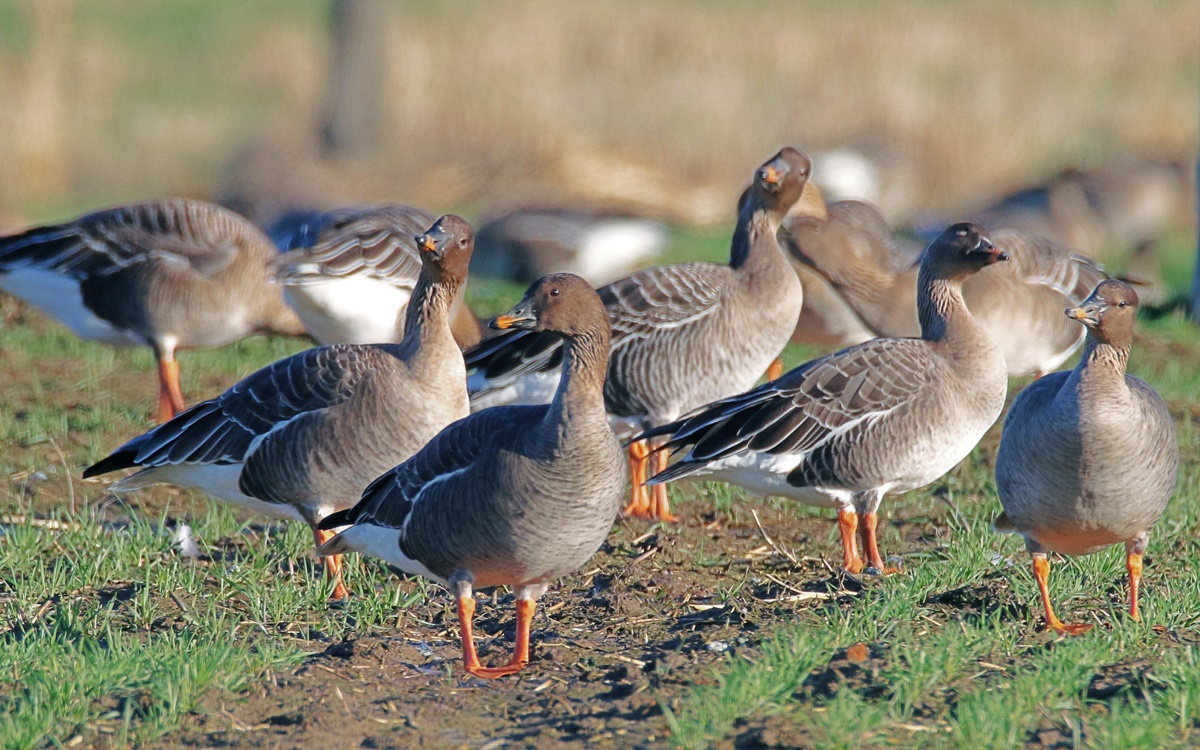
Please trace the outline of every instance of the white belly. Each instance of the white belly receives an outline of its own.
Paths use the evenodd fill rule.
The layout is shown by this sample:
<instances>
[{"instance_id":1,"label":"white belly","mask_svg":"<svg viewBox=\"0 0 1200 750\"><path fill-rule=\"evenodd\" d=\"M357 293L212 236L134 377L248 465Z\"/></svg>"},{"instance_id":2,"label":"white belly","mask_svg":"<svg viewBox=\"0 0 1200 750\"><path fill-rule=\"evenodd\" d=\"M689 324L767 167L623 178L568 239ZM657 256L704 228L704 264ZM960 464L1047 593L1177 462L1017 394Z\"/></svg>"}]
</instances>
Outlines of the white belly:
<instances>
[{"instance_id":1,"label":"white belly","mask_svg":"<svg viewBox=\"0 0 1200 750\"><path fill-rule=\"evenodd\" d=\"M341 343L360 344L397 342L396 321L408 304L412 290L375 279L358 276L350 276L285 286L285 298L296 311L307 331L322 345Z\"/></svg>"},{"instance_id":2,"label":"white belly","mask_svg":"<svg viewBox=\"0 0 1200 750\"><path fill-rule=\"evenodd\" d=\"M164 483L200 489L214 496L266 516L283 520L304 521L303 517L295 507L287 504L266 502L243 493L238 483L243 464L231 464L189 464L167 465L145 469L115 484L110 488L115 492L127 492L154 484ZM319 518L333 511L333 507L316 510Z\"/></svg>"},{"instance_id":3,"label":"white belly","mask_svg":"<svg viewBox=\"0 0 1200 750\"><path fill-rule=\"evenodd\" d=\"M0 275L0 289L25 300L43 311L67 327L80 338L118 346L134 346L147 344L142 338L130 332L117 328L94 314L83 304L80 283L73 278L39 268L27 267Z\"/></svg>"},{"instance_id":4,"label":"white belly","mask_svg":"<svg viewBox=\"0 0 1200 750\"><path fill-rule=\"evenodd\" d=\"M851 496L848 491L835 489L791 486L787 481L787 476L801 463L802 457L798 455L774 455L763 453L741 453L711 464L707 469L694 475L698 477L709 477L738 485L757 495L787 497L818 507L839 508L851 505Z\"/></svg>"},{"instance_id":5,"label":"white belly","mask_svg":"<svg viewBox=\"0 0 1200 750\"><path fill-rule=\"evenodd\" d=\"M506 386L472 398L471 405L472 413L495 406L511 404L522 405L533 405L550 403L558 386L561 375L559 368L550 372L540 373L531 373L518 378ZM487 379L481 373L473 373L468 378L467 387L469 393L487 387Z\"/></svg>"},{"instance_id":6,"label":"white belly","mask_svg":"<svg viewBox=\"0 0 1200 750\"><path fill-rule=\"evenodd\" d=\"M322 554L342 554L351 550L376 557L385 561L411 575L418 575L448 585L445 580L429 571L423 564L404 555L399 543L399 530L370 524L360 524L347 528L321 548Z\"/></svg>"}]
</instances>

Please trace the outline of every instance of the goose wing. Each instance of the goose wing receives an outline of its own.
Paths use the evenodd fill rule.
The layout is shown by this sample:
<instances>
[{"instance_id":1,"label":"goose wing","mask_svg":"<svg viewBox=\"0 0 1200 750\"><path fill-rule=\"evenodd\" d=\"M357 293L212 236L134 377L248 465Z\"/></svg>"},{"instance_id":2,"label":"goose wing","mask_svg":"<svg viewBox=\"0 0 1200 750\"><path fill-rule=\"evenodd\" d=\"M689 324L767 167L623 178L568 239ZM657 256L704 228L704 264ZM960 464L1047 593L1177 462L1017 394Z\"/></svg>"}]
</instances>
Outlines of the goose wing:
<instances>
[{"instance_id":1,"label":"goose wing","mask_svg":"<svg viewBox=\"0 0 1200 750\"><path fill-rule=\"evenodd\" d=\"M434 218L423 210L409 206L392 205L380 207L363 207L342 209L319 215L301 224L289 243L289 250L274 262L275 277L278 282L290 285L299 285L319 282L334 277L364 276L407 287L414 287L421 268L415 237L432 225Z\"/></svg>"},{"instance_id":2,"label":"goose wing","mask_svg":"<svg viewBox=\"0 0 1200 750\"><path fill-rule=\"evenodd\" d=\"M64 224L34 228L20 234L0 239L0 271L10 271L24 267L38 267L81 280L149 262L156 261L175 269L212 277L233 263L243 246L258 239L252 235L256 230L240 217L215 205L183 199L164 199L98 211Z\"/></svg>"},{"instance_id":3,"label":"goose wing","mask_svg":"<svg viewBox=\"0 0 1200 750\"><path fill-rule=\"evenodd\" d=\"M547 407L543 405L512 405L487 409L451 423L412 457L377 478L366 487L358 503L353 508L330 515L322 521L321 528L330 529L352 524L367 524L401 530L410 515L415 504L423 499L451 496L469 502L474 492L457 492L451 484L490 451L494 451L498 441L507 440L544 417Z\"/></svg>"},{"instance_id":4,"label":"goose wing","mask_svg":"<svg viewBox=\"0 0 1200 750\"><path fill-rule=\"evenodd\" d=\"M375 371L374 358L383 355L372 347L336 345L307 350L275 363L247 377L217 398L198 404L160 426L128 442L110 456L86 470L83 476L88 477L122 468L159 466L174 464L235 463L244 461L257 442L304 415L334 406L350 399L358 386Z\"/></svg>"},{"instance_id":5,"label":"goose wing","mask_svg":"<svg viewBox=\"0 0 1200 750\"><path fill-rule=\"evenodd\" d=\"M936 388L935 361L926 343L918 339L875 339L796 368L775 381L738 396L713 403L676 422L648 431L641 436L671 435L667 445L673 449L691 447L680 462L655 477L656 482L670 481L696 472L711 463L742 452L811 456L817 451L851 439L874 422L896 411L907 410L911 401L925 389Z\"/></svg>"}]
</instances>

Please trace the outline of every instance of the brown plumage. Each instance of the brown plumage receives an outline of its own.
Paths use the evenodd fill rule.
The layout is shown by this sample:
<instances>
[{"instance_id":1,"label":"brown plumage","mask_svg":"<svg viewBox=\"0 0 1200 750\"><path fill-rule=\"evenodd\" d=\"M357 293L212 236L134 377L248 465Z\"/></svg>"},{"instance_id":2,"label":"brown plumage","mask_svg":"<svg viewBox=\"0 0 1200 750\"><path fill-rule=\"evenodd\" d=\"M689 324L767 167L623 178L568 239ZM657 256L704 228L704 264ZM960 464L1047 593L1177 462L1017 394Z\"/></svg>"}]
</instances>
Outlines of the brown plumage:
<instances>
[{"instance_id":1,"label":"brown plumage","mask_svg":"<svg viewBox=\"0 0 1200 750\"><path fill-rule=\"evenodd\" d=\"M730 264L694 263L646 269L599 289L613 328L613 344L604 392L609 414L634 423L635 429L665 423L706 402L745 390L760 378L782 351L795 327L802 304L802 288L776 238L782 217L802 194L812 165L806 155L787 147L756 170L754 180L739 202L739 219L732 239ZM474 368L468 385L475 410L498 403L543 403L553 391L560 354L559 343L552 337L520 331L490 339L466 354L469 369ZM659 455L640 442L630 445L632 496L626 514L672 520L664 486L650 494L643 486L646 473L659 470Z\"/></svg>"},{"instance_id":2,"label":"brown plumage","mask_svg":"<svg viewBox=\"0 0 1200 750\"><path fill-rule=\"evenodd\" d=\"M606 421L603 392L611 330L601 301L585 280L570 274L553 274L534 283L518 306L495 320L496 327L544 332L562 338L562 376L550 405L505 405L477 412L447 427L409 460L382 475L366 489L358 506L325 519L322 528L350 526L322 547L324 555L356 550L376 555L407 572L431 578L448 587L457 600L465 668L477 676L494 677L519 671L529 659L529 632L536 602L552 581L582 566L601 545L616 517L626 476L621 449ZM501 585L514 586L518 612L516 644L511 662L500 668L482 668L475 653L471 628L475 605L473 589Z\"/></svg>"},{"instance_id":3,"label":"brown plumage","mask_svg":"<svg viewBox=\"0 0 1200 750\"><path fill-rule=\"evenodd\" d=\"M990 235L993 242L1011 257L1011 262L987 268L964 282L963 296L969 309L1001 349L1010 376L1039 375L1054 370L1082 344L1083 332L1059 313L1063 307L1080 302L1105 275L1101 268L1088 258L1070 252L1045 239L1012 230L1001 230ZM845 201L829 205L827 219L798 215L789 222L790 235L783 240L794 258L823 276L872 331L881 336L916 336L920 330L915 305L919 267L915 257L896 245L889 226L872 206L855 201Z\"/></svg>"},{"instance_id":4,"label":"brown plumage","mask_svg":"<svg viewBox=\"0 0 1200 750\"><path fill-rule=\"evenodd\" d=\"M925 252L921 266L918 302L922 338L878 338L801 366L749 392L708 405L679 421L645 432L641 437L669 436L667 447L684 453L680 461L651 480L655 484L689 476L714 476L763 494L782 495L815 505L838 508L845 567L855 573L864 567L853 533L861 529L868 565L886 573L876 540L876 511L884 496L921 487L939 478L966 456L1001 413L1007 387L1003 357L964 305L961 288L966 279L988 265L1007 258L976 225L960 224L948 228Z\"/></svg>"},{"instance_id":5,"label":"brown plumage","mask_svg":"<svg viewBox=\"0 0 1200 750\"><path fill-rule=\"evenodd\" d=\"M397 205L344 208L313 216L302 222L291 237L287 251L273 262L274 279L285 286L285 297L297 311L307 330L321 344L347 343L358 344L399 342L403 337L406 308L423 265L414 238L434 222L433 216L416 207ZM452 306L451 329L460 347L470 347L481 340L481 326L464 301L465 285L459 291Z\"/></svg>"},{"instance_id":6,"label":"brown plumage","mask_svg":"<svg viewBox=\"0 0 1200 750\"><path fill-rule=\"evenodd\" d=\"M221 346L257 332L300 335L305 332L294 312L285 303L279 288L269 283L268 264L276 257L276 249L261 231L239 215L215 205L189 199L161 199L99 211L62 224L42 226L0 239L0 288L31 302L83 338L121 346L146 345L154 350L159 372L159 421L165 421L185 408L175 350Z\"/></svg>"},{"instance_id":7,"label":"brown plumage","mask_svg":"<svg viewBox=\"0 0 1200 750\"><path fill-rule=\"evenodd\" d=\"M282 360L252 374L215 399L197 405L165 424L136 438L84 472L86 477L130 467L141 470L113 486L115 491L128 491L159 482L196 487L223 499L273 517L302 521L312 526L318 545L329 536L316 530L323 517L353 504L369 481L417 451L447 424L469 413L463 358L448 329L451 303L466 277L473 239L469 224L455 216L444 216L419 239L423 268L407 313L405 338L398 344L338 345L314 348ZM340 567L336 558L328 560L328 572L335 581ZM341 598L346 591L338 580L334 598Z\"/></svg>"}]
</instances>

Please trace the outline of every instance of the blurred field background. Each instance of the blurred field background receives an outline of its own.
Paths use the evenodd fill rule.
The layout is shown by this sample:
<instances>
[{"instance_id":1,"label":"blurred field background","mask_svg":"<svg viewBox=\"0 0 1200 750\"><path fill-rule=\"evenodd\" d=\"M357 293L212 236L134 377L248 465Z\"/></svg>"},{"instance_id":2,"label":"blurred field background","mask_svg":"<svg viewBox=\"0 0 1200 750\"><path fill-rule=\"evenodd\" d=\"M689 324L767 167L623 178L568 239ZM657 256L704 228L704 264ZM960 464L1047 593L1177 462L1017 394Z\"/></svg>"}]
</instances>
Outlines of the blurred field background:
<instances>
[{"instance_id":1,"label":"blurred field background","mask_svg":"<svg viewBox=\"0 0 1200 750\"><path fill-rule=\"evenodd\" d=\"M811 150L851 145L878 159L885 169L889 217L902 220L920 210L952 211L1067 166L1092 167L1129 153L1184 161L1196 155L1200 81L1200 3L1127 0L848 2L709 2L600 0L584 3L363 0L370 17L355 47L380 52L349 85L337 86L329 0L171 0L0 0L0 227L54 218L129 200L172 193L221 200L254 215L286 205L388 200L480 213L524 201L586 202L622 206L691 226L726 222L749 169L786 142ZM367 121L354 148L327 149L329 111L348 96L364 103Z\"/></svg>"}]
</instances>

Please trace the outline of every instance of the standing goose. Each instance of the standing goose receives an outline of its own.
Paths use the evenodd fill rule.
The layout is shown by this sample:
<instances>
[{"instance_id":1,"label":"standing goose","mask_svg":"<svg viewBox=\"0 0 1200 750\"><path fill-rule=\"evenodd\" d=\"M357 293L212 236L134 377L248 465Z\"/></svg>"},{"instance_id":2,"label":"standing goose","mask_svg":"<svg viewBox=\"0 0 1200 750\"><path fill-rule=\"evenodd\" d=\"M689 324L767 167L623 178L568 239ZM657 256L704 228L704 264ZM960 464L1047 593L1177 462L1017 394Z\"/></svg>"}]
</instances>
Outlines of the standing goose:
<instances>
[{"instance_id":1,"label":"standing goose","mask_svg":"<svg viewBox=\"0 0 1200 750\"><path fill-rule=\"evenodd\" d=\"M644 433L641 437L671 436L666 448L691 447L679 462L650 480L656 484L694 475L711 475L760 493L787 496L814 505L837 508L846 569L857 573L864 567L855 541L855 529L861 533L869 566L887 573L876 541L877 509L884 496L921 487L944 475L969 453L1002 412L1007 386L1004 362L996 346L970 313L962 298L963 281L982 268L1007 258L975 224L961 223L948 228L925 252L921 266L918 301L922 338L878 338L805 364L749 392L710 405L688 417Z\"/></svg>"},{"instance_id":2,"label":"standing goose","mask_svg":"<svg viewBox=\"0 0 1200 750\"><path fill-rule=\"evenodd\" d=\"M1002 230L992 235L993 242L1011 257L1011 262L984 270L964 283L963 296L968 307L1001 349L1010 376L1040 375L1054 370L1084 342L1082 328L1061 316L1061 310L1082 300L1106 274L1090 259L1069 252L1050 241L1014 230ZM877 335L893 337L918 335L920 328L915 303L920 265L895 245L889 225L872 206L854 200L830 204L827 220L800 215L789 222L790 236L785 243L795 258L823 276Z\"/></svg>"},{"instance_id":3,"label":"standing goose","mask_svg":"<svg viewBox=\"0 0 1200 750\"><path fill-rule=\"evenodd\" d=\"M1064 624L1055 616L1048 592L1049 565L1047 551L1084 556L1124 541L1130 582L1129 611L1133 620L1140 619L1138 601L1143 557L1152 527L1164 511L1176 481L1179 455L1172 419L1162 398L1145 382L1126 373L1139 297L1127 283L1107 279L1078 307L1065 310L1067 317L1082 322L1089 333L1083 355L1075 370L1056 372L1033 383L1015 400L1006 419L996 465L997 485L1004 510L994 523L996 531L1022 534L1030 552L1048 627L1060 633L1075 635L1090 631L1092 624Z\"/></svg>"},{"instance_id":4,"label":"standing goose","mask_svg":"<svg viewBox=\"0 0 1200 750\"><path fill-rule=\"evenodd\" d=\"M356 506L324 519L321 529L350 526L320 548L320 554L341 554L352 549L375 555L411 574L424 576L445 585L457 601L465 669L473 675L491 678L519 671L528 663L530 627L537 600L552 581L582 566L600 547L616 517L626 477L621 449L606 420L603 390L609 350L610 326L599 296L580 276L556 273L534 282L519 305L495 320L493 326L542 332L562 338L562 376L550 405L509 405L481 411L448 426L417 454L372 482ZM472 640L473 589L501 585L514 586L517 600L516 646L509 664L495 668L481 667Z\"/></svg>"},{"instance_id":5,"label":"standing goose","mask_svg":"<svg viewBox=\"0 0 1200 750\"><path fill-rule=\"evenodd\" d=\"M321 344L349 343L359 344L400 342L404 333L405 312L422 266L414 238L433 222L433 217L421 209L398 204L375 207L352 207L319 214L302 222L287 244L288 251L274 262L275 280L285 286L284 297L293 306L310 334ZM480 341L480 324L463 301L465 284L453 301L451 324L455 339L464 348Z\"/></svg>"},{"instance_id":6,"label":"standing goose","mask_svg":"<svg viewBox=\"0 0 1200 750\"><path fill-rule=\"evenodd\" d=\"M802 194L812 166L807 155L786 147L757 170L752 184L741 197L729 264L693 263L647 269L598 289L613 328L613 345L604 392L609 414L636 422L638 430L665 423L700 405L750 388L767 369L782 371L777 358L794 330L803 303L800 283L776 238L782 217ZM531 331L517 331L488 340L466 353L473 410L508 402L544 403L554 391L562 348L555 337ZM666 467L643 440L629 445L632 497L625 514L672 521L665 486L656 489L652 500L644 485L647 473Z\"/></svg>"},{"instance_id":7,"label":"standing goose","mask_svg":"<svg viewBox=\"0 0 1200 750\"><path fill-rule=\"evenodd\" d=\"M174 353L178 349L222 346L259 331L301 336L305 331L278 289L269 284L268 265L277 252L264 234L244 218L219 206L195 200L167 198L98 211L66 223L38 227L0 239L0 288L33 304L83 338L121 346L150 345L157 359L159 383L158 420L164 422L186 408Z\"/></svg>"},{"instance_id":8,"label":"standing goose","mask_svg":"<svg viewBox=\"0 0 1200 750\"><path fill-rule=\"evenodd\" d=\"M450 304L466 278L474 238L468 224L457 216L444 216L416 241L422 252L422 271L407 312L405 337L399 344L335 345L310 349L277 362L249 376L218 397L197 405L169 422L134 439L84 472L85 478L134 466L142 470L113 485L113 491L128 491L159 483L196 487L225 500L276 518L303 521L311 526L318 546L330 536L316 527L330 513L349 506L371 480L413 454L446 425L469 413L463 358L449 331ZM327 558L326 571L335 583L334 599L347 595L339 578L340 558Z\"/></svg>"}]
</instances>

